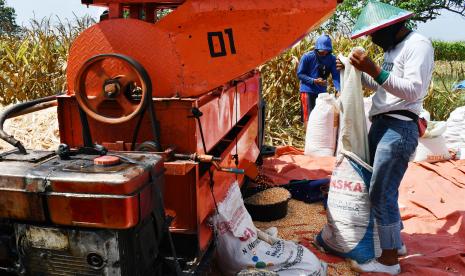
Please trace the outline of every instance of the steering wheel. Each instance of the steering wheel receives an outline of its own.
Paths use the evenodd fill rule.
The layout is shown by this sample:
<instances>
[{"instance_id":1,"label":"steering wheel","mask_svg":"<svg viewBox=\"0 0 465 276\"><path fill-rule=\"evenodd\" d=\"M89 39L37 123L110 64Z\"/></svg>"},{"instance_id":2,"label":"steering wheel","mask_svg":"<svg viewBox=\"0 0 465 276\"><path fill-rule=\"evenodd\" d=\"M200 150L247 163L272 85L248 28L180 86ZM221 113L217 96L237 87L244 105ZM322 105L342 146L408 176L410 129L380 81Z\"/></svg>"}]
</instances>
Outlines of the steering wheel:
<instances>
[{"instance_id":1,"label":"steering wheel","mask_svg":"<svg viewBox=\"0 0 465 276\"><path fill-rule=\"evenodd\" d=\"M150 79L144 68L135 60L127 56L119 54L101 54L88 59L80 69L75 79L75 96L79 105L87 115L100 122L111 124L116 124L129 121L142 111L151 100L152 88Z\"/></svg>"}]
</instances>

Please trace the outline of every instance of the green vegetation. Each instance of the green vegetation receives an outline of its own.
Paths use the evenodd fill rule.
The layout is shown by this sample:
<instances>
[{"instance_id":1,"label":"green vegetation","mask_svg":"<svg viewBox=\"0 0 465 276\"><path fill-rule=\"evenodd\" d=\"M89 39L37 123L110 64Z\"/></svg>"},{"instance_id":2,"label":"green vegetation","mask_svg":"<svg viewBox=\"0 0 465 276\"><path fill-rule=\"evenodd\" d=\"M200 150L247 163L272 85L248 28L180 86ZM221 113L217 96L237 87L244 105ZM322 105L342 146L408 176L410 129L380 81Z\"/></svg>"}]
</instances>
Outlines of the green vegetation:
<instances>
[{"instance_id":1,"label":"green vegetation","mask_svg":"<svg viewBox=\"0 0 465 276\"><path fill-rule=\"evenodd\" d=\"M15 10L12 8L5 5L5 1L4 0L0 0L0 35L7 34L12 34L16 33L19 29L19 26L17 25L15 20L16 18Z\"/></svg>"},{"instance_id":2,"label":"green vegetation","mask_svg":"<svg viewBox=\"0 0 465 276\"><path fill-rule=\"evenodd\" d=\"M435 68L432 83L430 87L430 91L424 102L424 108L431 113L432 120L437 120L439 121L447 119L453 110L460 106L465 106L465 90L453 90L453 88L458 81L465 80L465 62L455 61L435 61Z\"/></svg>"},{"instance_id":3,"label":"green vegetation","mask_svg":"<svg viewBox=\"0 0 465 276\"><path fill-rule=\"evenodd\" d=\"M465 61L465 43L464 41L460 42L453 42L437 41L433 41L433 45L435 49L435 58L436 60L447 61Z\"/></svg>"}]
</instances>

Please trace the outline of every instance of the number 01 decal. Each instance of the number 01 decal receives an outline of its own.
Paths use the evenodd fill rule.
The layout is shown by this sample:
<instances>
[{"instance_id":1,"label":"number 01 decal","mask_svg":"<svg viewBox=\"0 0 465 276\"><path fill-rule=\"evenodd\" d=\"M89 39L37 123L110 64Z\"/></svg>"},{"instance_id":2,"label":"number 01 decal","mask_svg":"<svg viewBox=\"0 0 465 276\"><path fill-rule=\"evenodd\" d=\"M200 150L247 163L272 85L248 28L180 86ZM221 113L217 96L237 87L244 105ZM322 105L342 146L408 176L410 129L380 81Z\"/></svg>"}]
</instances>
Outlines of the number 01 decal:
<instances>
[{"instance_id":1,"label":"number 01 decal","mask_svg":"<svg viewBox=\"0 0 465 276\"><path fill-rule=\"evenodd\" d=\"M227 52L223 32L209 32L207 33L208 39L208 43L211 57L219 57L226 56ZM230 28L224 30L224 32L227 36L229 41L229 46L231 54L236 54L236 50L234 42L233 32L234 31ZM219 41L220 47L219 51L216 51L214 45L214 41L215 37Z\"/></svg>"}]
</instances>

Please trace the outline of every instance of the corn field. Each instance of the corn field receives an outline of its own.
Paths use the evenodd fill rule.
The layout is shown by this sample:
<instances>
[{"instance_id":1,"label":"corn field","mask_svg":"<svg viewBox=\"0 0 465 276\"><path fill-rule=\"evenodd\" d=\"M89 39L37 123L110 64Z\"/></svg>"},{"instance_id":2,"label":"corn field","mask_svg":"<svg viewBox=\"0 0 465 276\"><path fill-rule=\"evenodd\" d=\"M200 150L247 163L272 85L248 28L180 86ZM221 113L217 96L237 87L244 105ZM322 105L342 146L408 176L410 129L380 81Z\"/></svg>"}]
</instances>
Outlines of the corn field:
<instances>
[{"instance_id":1,"label":"corn field","mask_svg":"<svg viewBox=\"0 0 465 276\"><path fill-rule=\"evenodd\" d=\"M267 103L266 120L266 143L272 145L292 145L300 148L304 147L305 129L301 122L300 111L299 81L296 75L299 61L303 54L314 49L316 35L310 35L281 55L271 60L260 68L263 79L263 89L264 97ZM451 112L457 107L465 105L465 91L452 91L453 84L465 78L465 62L457 62L437 61L429 94L425 99L424 106L431 114L432 120L446 120ZM334 55L341 54L347 56L354 47L360 46L366 49L370 56L376 63L381 64L383 59L382 50L368 40L359 39L354 41L344 37L334 37L333 41ZM329 93L335 92L330 79ZM372 91L364 91L365 96L369 95Z\"/></svg>"},{"instance_id":2,"label":"corn field","mask_svg":"<svg viewBox=\"0 0 465 276\"><path fill-rule=\"evenodd\" d=\"M26 28L17 36L0 36L0 105L6 105L17 102L29 100L57 93L65 90L66 84L66 64L68 52L72 42L79 33L95 22L91 17L76 18L72 21L60 21L56 24L51 24L51 19L31 20L30 26ZM266 143L274 145L291 145L303 148L305 131L300 120L300 106L299 83L296 73L300 58L304 53L313 49L316 34L312 33L300 42L283 53L260 67L262 73L264 98L267 102L266 125ZM452 91L453 84L465 78L465 62L437 61L433 80L429 94L425 100L425 107L431 114L433 120L445 120L456 107L465 105L465 101L463 92ZM354 41L341 36L333 37L334 55L348 55L352 48L356 46L363 46L377 63L382 63L382 51L368 40L359 39ZM330 86L329 93L335 93L334 89ZM366 91L367 95L371 92Z\"/></svg>"},{"instance_id":3,"label":"corn field","mask_svg":"<svg viewBox=\"0 0 465 276\"><path fill-rule=\"evenodd\" d=\"M26 28L17 36L9 36L5 35L0 38L0 105L6 105L20 101L25 101L58 93L65 90L66 76L65 74L67 57L70 45L76 36L83 30L95 22L89 17L82 18L77 18L73 21L59 22L52 26L50 18L45 18L39 21L35 20L30 20L30 27Z\"/></svg>"}]
</instances>

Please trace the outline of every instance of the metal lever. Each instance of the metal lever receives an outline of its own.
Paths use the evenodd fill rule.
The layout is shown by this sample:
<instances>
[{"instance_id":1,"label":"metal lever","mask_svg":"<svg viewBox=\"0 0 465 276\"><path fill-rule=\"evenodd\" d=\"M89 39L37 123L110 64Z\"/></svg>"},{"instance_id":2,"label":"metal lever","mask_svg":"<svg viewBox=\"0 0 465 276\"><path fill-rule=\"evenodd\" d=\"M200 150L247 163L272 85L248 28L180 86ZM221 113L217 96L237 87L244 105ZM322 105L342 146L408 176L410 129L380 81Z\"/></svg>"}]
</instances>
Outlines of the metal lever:
<instances>
[{"instance_id":1,"label":"metal lever","mask_svg":"<svg viewBox=\"0 0 465 276\"><path fill-rule=\"evenodd\" d=\"M244 169L234 168L221 167L217 162L213 161L212 163L218 171L227 172L237 174L245 174L245 170Z\"/></svg>"},{"instance_id":2,"label":"metal lever","mask_svg":"<svg viewBox=\"0 0 465 276\"><path fill-rule=\"evenodd\" d=\"M174 154L175 159L186 160L191 160L197 162L208 163L212 163L217 170L219 171L232 173L237 174L245 174L245 170L244 169L232 168L222 167L217 163L221 161L221 158L210 155L193 153L194 154Z\"/></svg>"},{"instance_id":3,"label":"metal lever","mask_svg":"<svg viewBox=\"0 0 465 276\"><path fill-rule=\"evenodd\" d=\"M193 153L194 154L174 154L174 158L181 160L191 160L195 162L210 163L214 161L221 161L221 158L210 155Z\"/></svg>"}]
</instances>

